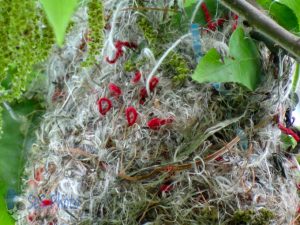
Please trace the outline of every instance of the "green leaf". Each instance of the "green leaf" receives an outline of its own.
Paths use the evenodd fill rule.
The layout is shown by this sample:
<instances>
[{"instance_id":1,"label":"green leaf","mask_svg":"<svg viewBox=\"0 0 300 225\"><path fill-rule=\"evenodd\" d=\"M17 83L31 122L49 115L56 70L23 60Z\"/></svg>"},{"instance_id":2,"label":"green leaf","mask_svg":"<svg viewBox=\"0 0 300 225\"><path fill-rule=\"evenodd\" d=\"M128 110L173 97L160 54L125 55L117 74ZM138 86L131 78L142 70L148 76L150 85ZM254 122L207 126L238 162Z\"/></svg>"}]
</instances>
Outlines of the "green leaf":
<instances>
[{"instance_id":1,"label":"green leaf","mask_svg":"<svg viewBox=\"0 0 300 225\"><path fill-rule=\"evenodd\" d=\"M283 4L284 1L289 2L289 0L281 0L282 3L278 2L277 2L270 0L257 0L257 4L258 2L263 8L267 10L269 15L279 24L285 28L290 31L295 31L295 32L299 31L299 22L297 21L300 21L297 17L295 13L297 11L293 11L291 7L287 4ZM299 3L294 3L297 4Z\"/></svg>"},{"instance_id":2,"label":"green leaf","mask_svg":"<svg viewBox=\"0 0 300 225\"><path fill-rule=\"evenodd\" d=\"M52 27L54 31L56 38L57 44L61 47L64 41L64 38L67 27L70 21L71 17L75 10L77 5L78 0L41 0L42 5L45 12L47 16L48 20Z\"/></svg>"},{"instance_id":3,"label":"green leaf","mask_svg":"<svg viewBox=\"0 0 300 225\"><path fill-rule=\"evenodd\" d=\"M1 180L1 177L0 179L0 218L1 224L10 225L14 225L15 223L14 219L11 216L8 212L7 210L6 203L4 197L6 194L7 187L5 186L4 181Z\"/></svg>"},{"instance_id":4,"label":"green leaf","mask_svg":"<svg viewBox=\"0 0 300 225\"><path fill-rule=\"evenodd\" d=\"M25 100L11 106L13 111L3 110L3 134L0 140L0 194L0 224L15 224L7 211L5 199L8 188L19 192L21 184L21 178L26 158L27 152L31 147L35 139L34 131L39 120L41 111L40 110L40 103L33 100ZM15 116L11 116L13 112Z\"/></svg>"},{"instance_id":5,"label":"green leaf","mask_svg":"<svg viewBox=\"0 0 300 225\"><path fill-rule=\"evenodd\" d=\"M291 146L293 149L297 146L297 142L293 137L288 135L282 134L280 140L281 138L281 142L284 144L285 149L286 149Z\"/></svg>"},{"instance_id":6,"label":"green leaf","mask_svg":"<svg viewBox=\"0 0 300 225\"><path fill-rule=\"evenodd\" d=\"M242 28L238 28L232 35L230 39L229 46L229 56L224 58L222 62L220 54L219 54L216 49L211 49L200 61L192 77L196 81L200 83L207 82L234 82L239 83L245 86L251 90L255 90L260 80L260 62L259 53L254 42L250 38L246 37Z\"/></svg>"},{"instance_id":7,"label":"green leaf","mask_svg":"<svg viewBox=\"0 0 300 225\"><path fill-rule=\"evenodd\" d=\"M300 1L298 0L279 0L279 2L289 7L295 14L298 20L299 28L300 31Z\"/></svg>"}]
</instances>

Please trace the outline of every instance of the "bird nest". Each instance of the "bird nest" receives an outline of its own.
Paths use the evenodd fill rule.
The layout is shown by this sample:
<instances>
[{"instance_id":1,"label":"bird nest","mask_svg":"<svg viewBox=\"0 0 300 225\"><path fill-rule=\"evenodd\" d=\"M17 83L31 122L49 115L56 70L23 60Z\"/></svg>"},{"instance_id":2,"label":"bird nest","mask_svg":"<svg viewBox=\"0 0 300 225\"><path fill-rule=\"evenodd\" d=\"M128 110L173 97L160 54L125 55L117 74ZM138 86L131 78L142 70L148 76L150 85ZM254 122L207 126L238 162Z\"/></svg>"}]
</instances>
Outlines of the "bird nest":
<instances>
[{"instance_id":1,"label":"bird nest","mask_svg":"<svg viewBox=\"0 0 300 225\"><path fill-rule=\"evenodd\" d=\"M137 1L104 0L107 24L104 35L104 47L97 57L98 63L91 67L81 66L87 54L84 48L87 17L86 7L80 8L77 13L78 19L67 39L64 49L54 49L46 67L49 78L48 93L48 108L37 134L37 140L32 149L25 169L23 193L19 200L25 207L21 207L15 215L19 224L169 224L288 224L294 221L299 201L296 184L298 173L298 164L293 155L287 152L281 138L282 132L277 123L284 124L286 111L292 107L290 92L293 61L287 56L280 56L276 65L264 44L260 44L260 53L262 64L262 83L253 93L235 83L222 84L218 87L208 84L195 83L190 77L197 64L191 35L174 28L166 19L166 12L158 9L175 7L176 1L145 1L141 7ZM203 31L201 41L203 53L215 46L223 55L228 51L228 32L233 22L228 20L221 31ZM152 43L142 25L151 24L151 31L160 42ZM190 72L174 79L179 66ZM179 61L179 65L173 65L171 60Z\"/></svg>"}]
</instances>

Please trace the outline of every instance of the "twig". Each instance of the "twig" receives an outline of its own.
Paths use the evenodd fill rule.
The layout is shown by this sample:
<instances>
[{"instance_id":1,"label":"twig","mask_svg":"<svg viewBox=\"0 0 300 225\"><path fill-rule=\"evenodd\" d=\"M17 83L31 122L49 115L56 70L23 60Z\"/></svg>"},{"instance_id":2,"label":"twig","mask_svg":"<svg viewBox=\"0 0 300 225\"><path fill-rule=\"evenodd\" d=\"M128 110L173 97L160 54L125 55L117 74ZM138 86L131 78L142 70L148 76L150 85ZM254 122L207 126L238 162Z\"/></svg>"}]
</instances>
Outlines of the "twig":
<instances>
[{"instance_id":1,"label":"twig","mask_svg":"<svg viewBox=\"0 0 300 225\"><path fill-rule=\"evenodd\" d=\"M167 165L155 168L150 173L142 175L134 176L130 176L126 175L124 171L119 172L119 177L122 179L130 181L138 181L148 179L153 177L161 173L166 172L177 172L185 170L192 169L193 165L198 165L202 163L202 159L197 161L180 165L172 164ZM229 151L233 146L239 142L240 138L237 136L230 142L219 150L212 154L204 158L204 162L209 162L215 160L215 159Z\"/></svg>"},{"instance_id":2,"label":"twig","mask_svg":"<svg viewBox=\"0 0 300 225\"><path fill-rule=\"evenodd\" d=\"M246 19L260 32L268 37L287 51L294 56L297 61L300 61L300 38L297 36L291 33L282 27L273 20L251 4L244 0L219 0L222 4Z\"/></svg>"},{"instance_id":3,"label":"twig","mask_svg":"<svg viewBox=\"0 0 300 225\"><path fill-rule=\"evenodd\" d=\"M145 11L151 10L156 11L173 12L178 12L178 10L168 8L168 7L163 8L153 7L130 7L122 9L122 11L130 10Z\"/></svg>"}]
</instances>

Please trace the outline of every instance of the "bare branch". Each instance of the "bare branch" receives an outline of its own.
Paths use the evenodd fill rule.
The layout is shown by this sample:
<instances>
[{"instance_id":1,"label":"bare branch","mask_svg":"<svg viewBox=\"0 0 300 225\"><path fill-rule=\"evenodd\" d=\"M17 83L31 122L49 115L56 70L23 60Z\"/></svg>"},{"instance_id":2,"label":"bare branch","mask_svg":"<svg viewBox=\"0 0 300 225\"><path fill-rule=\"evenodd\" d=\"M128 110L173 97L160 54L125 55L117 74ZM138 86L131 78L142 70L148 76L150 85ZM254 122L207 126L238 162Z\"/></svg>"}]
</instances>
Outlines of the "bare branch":
<instances>
[{"instance_id":1,"label":"bare branch","mask_svg":"<svg viewBox=\"0 0 300 225\"><path fill-rule=\"evenodd\" d=\"M293 56L295 57L297 61L300 61L300 38L297 36L291 33L282 27L273 20L258 9L248 2L244 0L219 0L222 4L238 14L243 17L247 19L249 23L253 26L260 32L268 37L272 40L277 44L283 48Z\"/></svg>"}]
</instances>

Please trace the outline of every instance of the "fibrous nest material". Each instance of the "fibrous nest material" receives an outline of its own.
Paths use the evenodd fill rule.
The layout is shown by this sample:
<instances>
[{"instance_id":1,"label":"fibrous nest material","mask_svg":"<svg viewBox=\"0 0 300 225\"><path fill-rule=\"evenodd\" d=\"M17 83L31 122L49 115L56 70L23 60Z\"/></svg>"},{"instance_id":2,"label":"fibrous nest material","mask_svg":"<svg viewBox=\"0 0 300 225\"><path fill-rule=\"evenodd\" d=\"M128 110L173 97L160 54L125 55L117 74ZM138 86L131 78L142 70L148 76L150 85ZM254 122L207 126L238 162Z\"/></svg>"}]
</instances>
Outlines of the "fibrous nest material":
<instances>
[{"instance_id":1,"label":"fibrous nest material","mask_svg":"<svg viewBox=\"0 0 300 225\"><path fill-rule=\"evenodd\" d=\"M86 26L87 14L86 8L78 9L81 20L74 25L63 49L54 50L47 65L49 80L48 109L37 135L37 141L32 150L24 175L24 194L19 198L20 204L27 206L19 209L15 215L19 224L224 224L288 224L293 223L299 202L296 184L297 169L290 169L297 164L292 154L286 153L280 140L281 133L276 121L283 121L285 112L291 105L289 93L291 88L290 75L293 61L285 56L279 57L278 70L274 69L270 54L264 45L260 46L263 76L261 84L257 90L251 93L238 84L226 84L218 91L210 84L200 84L193 82L187 73L180 85L174 84L174 65L168 67L167 55L177 55L191 72L197 65L190 35L174 28L169 21L172 17L161 8L175 8L181 11L181 4L174 1L144 1L142 5L136 1L104 0L106 27L104 31L104 47L97 57L98 63L90 67L81 67L86 55L86 50L79 49L84 36L88 31ZM212 47L217 47L220 52L226 54L228 36L220 31L202 33L203 53ZM158 36L168 37L154 45L147 40L140 26L140 20L146 20ZM137 119L132 115L125 115L129 106L137 111ZM133 67L125 71L124 67L128 61L133 62ZM224 30L231 26L231 21L226 21ZM138 71L142 75L140 80L135 77ZM110 62L116 55L120 54L115 62ZM153 76L159 82L153 86ZM130 127L128 120L135 121ZM112 88L112 83L121 89Z\"/></svg>"}]
</instances>

